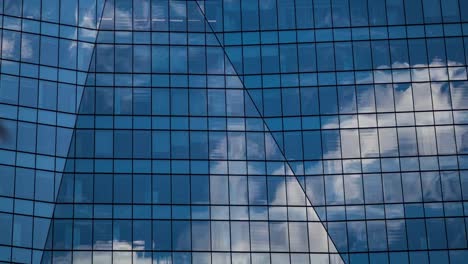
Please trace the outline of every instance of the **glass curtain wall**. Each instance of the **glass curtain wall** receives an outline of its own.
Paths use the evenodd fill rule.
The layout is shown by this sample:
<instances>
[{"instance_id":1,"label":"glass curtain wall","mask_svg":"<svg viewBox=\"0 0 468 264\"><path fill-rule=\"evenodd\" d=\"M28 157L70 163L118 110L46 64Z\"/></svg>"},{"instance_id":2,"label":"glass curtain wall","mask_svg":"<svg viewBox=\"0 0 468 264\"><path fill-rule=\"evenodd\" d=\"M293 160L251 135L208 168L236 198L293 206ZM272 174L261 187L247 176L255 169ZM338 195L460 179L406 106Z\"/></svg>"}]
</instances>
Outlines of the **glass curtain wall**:
<instances>
[{"instance_id":1,"label":"glass curtain wall","mask_svg":"<svg viewBox=\"0 0 468 264\"><path fill-rule=\"evenodd\" d=\"M200 1L124 0L4 0L0 2L1 51L0 78L0 261L22 263L230 263L237 264L290 263L463 263L468 256L468 110L468 2L464 0L211 0Z\"/></svg>"}]
</instances>

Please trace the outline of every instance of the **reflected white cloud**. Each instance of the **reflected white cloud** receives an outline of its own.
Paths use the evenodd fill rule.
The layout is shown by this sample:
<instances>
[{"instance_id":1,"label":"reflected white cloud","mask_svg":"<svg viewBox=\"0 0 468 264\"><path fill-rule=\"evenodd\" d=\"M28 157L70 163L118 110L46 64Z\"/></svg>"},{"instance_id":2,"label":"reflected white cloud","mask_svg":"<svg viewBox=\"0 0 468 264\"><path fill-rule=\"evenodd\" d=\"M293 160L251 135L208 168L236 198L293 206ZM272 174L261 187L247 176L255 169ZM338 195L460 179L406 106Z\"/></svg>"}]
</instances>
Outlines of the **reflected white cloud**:
<instances>
[{"instance_id":1,"label":"reflected white cloud","mask_svg":"<svg viewBox=\"0 0 468 264\"><path fill-rule=\"evenodd\" d=\"M92 264L90 263L102 264L119 263L126 264L130 263L141 264L152 264L153 260L150 252L133 252L129 252L93 251L95 252L87 251L77 251L73 253L73 261L71 262L72 258L71 253L67 253L65 256L60 258L61 259L54 258L54 263L63 263L59 261L65 261L65 263L82 264ZM165 261L158 263L171 263L169 258Z\"/></svg>"},{"instance_id":2,"label":"reflected white cloud","mask_svg":"<svg viewBox=\"0 0 468 264\"><path fill-rule=\"evenodd\" d=\"M90 7L92 8L88 8L86 9L80 8L80 25L81 27L92 28L96 28L96 11L95 6ZM105 1L107 6L108 5L110 6L112 5L110 1ZM77 16L76 12L74 15ZM99 14L101 13L100 11Z\"/></svg>"},{"instance_id":3,"label":"reflected white cloud","mask_svg":"<svg viewBox=\"0 0 468 264\"><path fill-rule=\"evenodd\" d=\"M27 38L23 38L21 42L21 57L24 59L32 59L33 57L33 49L37 49L36 50L40 47L33 47L33 44L31 40Z\"/></svg>"},{"instance_id":4,"label":"reflected white cloud","mask_svg":"<svg viewBox=\"0 0 468 264\"><path fill-rule=\"evenodd\" d=\"M171 15L175 15L178 17L186 18L186 4L182 2L173 1L169 1Z\"/></svg>"},{"instance_id":5,"label":"reflected white cloud","mask_svg":"<svg viewBox=\"0 0 468 264\"><path fill-rule=\"evenodd\" d=\"M17 46L16 39L11 38L11 39L4 36L3 38L2 45L2 57L11 57L15 54L13 54L15 51L15 47Z\"/></svg>"},{"instance_id":6,"label":"reflected white cloud","mask_svg":"<svg viewBox=\"0 0 468 264\"><path fill-rule=\"evenodd\" d=\"M461 105L466 101L466 97L458 95L456 96L451 95L445 83L435 82L423 84L430 87L432 98L429 98L429 106L433 105L442 109L450 109L450 102L454 105ZM415 105L421 102L412 97L418 95L419 88L420 84L413 84L409 83L406 87L393 89L381 89L379 96L383 98L394 98L396 110L403 109L413 105L413 100L415 100ZM439 60L435 60L429 65L416 65L422 68L412 72L412 78L420 81L441 80L448 80L447 67L435 72L431 67L447 66ZM365 134L365 144L361 143L361 152L364 156L369 155L375 155L379 149L379 141L376 136ZM395 139L390 141L386 138L380 138L381 147L380 150L380 156L387 156L398 148L398 143ZM435 146L429 147L425 146L430 142L436 143L433 135L426 135L430 132L424 131L419 140L428 143L421 145L423 153L432 154L436 154ZM406 80L406 74L397 72L393 74L388 71L381 71L377 77L380 79L391 80L394 78L410 82L412 80ZM410 142L415 140L414 135L410 130L398 130L399 142ZM375 116L371 115L359 115L359 125L367 123L375 123ZM453 72L453 79L466 79L466 70L462 68ZM324 156L340 156L342 152L340 148L326 149ZM355 82L357 83L373 83L373 77L370 73L367 77L363 77ZM341 127L357 127L353 119L348 119L341 123ZM374 97L374 90L368 90L366 94L359 95L364 98ZM409 63L397 63L392 67L408 67ZM326 129L335 128L334 124L326 124L321 128ZM448 65L461 65L460 63L450 61ZM370 130L369 133L375 133L375 131ZM432 118L432 116L426 116L426 118ZM340 144L335 145L339 148ZM425 120L428 122L432 120ZM407 109L412 110L413 108Z\"/></svg>"}]
</instances>

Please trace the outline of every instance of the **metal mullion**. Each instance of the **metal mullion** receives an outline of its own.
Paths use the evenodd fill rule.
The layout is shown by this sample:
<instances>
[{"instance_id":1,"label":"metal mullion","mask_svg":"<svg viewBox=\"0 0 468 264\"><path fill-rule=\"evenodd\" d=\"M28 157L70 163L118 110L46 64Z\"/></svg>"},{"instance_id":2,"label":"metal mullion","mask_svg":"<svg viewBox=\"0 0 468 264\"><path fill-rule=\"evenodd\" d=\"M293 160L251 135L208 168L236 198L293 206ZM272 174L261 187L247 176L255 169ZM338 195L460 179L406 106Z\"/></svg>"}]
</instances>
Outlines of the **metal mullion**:
<instances>
[{"instance_id":1,"label":"metal mullion","mask_svg":"<svg viewBox=\"0 0 468 264\"><path fill-rule=\"evenodd\" d=\"M402 204L404 208L405 203L405 199L403 191L404 190L403 185L403 179L401 169L401 157L400 150L398 145L398 160L400 168L398 173L400 178L400 186L402 194ZM406 249L409 250L408 243L408 233L406 217L406 213L407 212L403 211L403 219L405 227L404 226L405 232L405 237ZM393 104L395 113L397 112L396 107L394 92L394 87L393 66L392 64L391 71L392 73L391 78L392 82ZM408 39L407 34L407 27L405 27L405 34L407 38L404 40L406 44L406 48L408 53L408 59L410 58L409 49ZM399 133L398 128L401 127L396 124L395 128L397 144L399 143ZM388 228L386 228L387 246L388 251L389 249L389 243ZM406 10L403 6L403 12L405 23L406 21ZM387 223L386 207L384 207L385 213L385 222ZM408 262L412 261L408 252L407 257ZM387 24L387 35L390 35L389 27ZM386 19L388 24L388 12L386 12ZM389 54L391 57L391 49L389 44ZM414 98L412 95L413 103L413 112L414 110ZM415 134L417 134L416 125L415 126ZM414 78L410 75L411 81ZM385 0L386 5L387 7L387 0ZM412 90L413 92L413 85L411 85ZM380 137L379 139L379 147L380 145ZM380 135L378 132L378 138ZM383 186L383 180L382 182L382 188ZM391 260L389 255L389 261ZM395 116L396 119L396 113ZM419 150L418 153L419 156Z\"/></svg>"}]
</instances>

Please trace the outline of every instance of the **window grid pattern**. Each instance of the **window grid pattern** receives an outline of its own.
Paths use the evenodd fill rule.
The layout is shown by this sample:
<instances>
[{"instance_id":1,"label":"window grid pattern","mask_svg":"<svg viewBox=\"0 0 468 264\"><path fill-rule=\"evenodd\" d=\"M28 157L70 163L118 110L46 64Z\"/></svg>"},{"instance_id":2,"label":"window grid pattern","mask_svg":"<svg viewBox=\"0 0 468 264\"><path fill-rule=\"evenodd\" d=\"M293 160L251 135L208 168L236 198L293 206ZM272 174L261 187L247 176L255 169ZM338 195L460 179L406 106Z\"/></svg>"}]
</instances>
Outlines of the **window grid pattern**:
<instances>
[{"instance_id":1,"label":"window grid pattern","mask_svg":"<svg viewBox=\"0 0 468 264\"><path fill-rule=\"evenodd\" d=\"M467 50L468 4L463 0L315 0L210 1L112 0L24 1L6 0L0 3L1 17L0 119L3 133L0 144L0 234L0 261L26 263L401 263L462 263L467 256L466 203L468 192Z\"/></svg>"}]
</instances>

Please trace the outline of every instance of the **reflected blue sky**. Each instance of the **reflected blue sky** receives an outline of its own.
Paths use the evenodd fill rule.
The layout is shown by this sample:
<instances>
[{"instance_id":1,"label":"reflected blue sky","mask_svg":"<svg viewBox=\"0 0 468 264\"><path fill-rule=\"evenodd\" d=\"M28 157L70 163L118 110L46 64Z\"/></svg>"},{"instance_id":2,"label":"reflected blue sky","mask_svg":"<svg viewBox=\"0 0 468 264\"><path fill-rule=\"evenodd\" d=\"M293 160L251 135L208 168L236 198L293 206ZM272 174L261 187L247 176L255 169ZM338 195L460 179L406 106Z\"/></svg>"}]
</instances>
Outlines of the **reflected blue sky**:
<instances>
[{"instance_id":1,"label":"reflected blue sky","mask_svg":"<svg viewBox=\"0 0 468 264\"><path fill-rule=\"evenodd\" d=\"M1 124L8 136L0 139L1 170L6 175L0 188L0 230L13 238L1 242L0 250L14 248L4 261L45 260L85 263L95 262L176 263L224 263L227 257L232 263L302 263L309 253L333 253L323 263L357 262L372 258L367 252L388 251L397 260L413 257L424 262L413 250L444 250L439 262L458 260L459 255L447 249L466 249L466 234L451 227L463 229L463 200L466 195L466 155L468 148L465 108L467 101L465 41L460 21L466 21L464 1L343 0L321 1L151 1L68 1L59 6L57 1L44 1L40 10L35 0L3 1L0 106ZM24 248L40 249L99 249L107 252L48 252L43 257ZM193 254L154 252L150 250L199 251ZM223 251L236 251L228 258ZM401 256L394 252L411 250ZM216 251L211 256L200 251ZM266 257L259 252L276 253ZM322 261L319 255L309 258ZM38 19L45 21L39 28ZM34 222L34 230L27 229Z\"/></svg>"}]
</instances>

